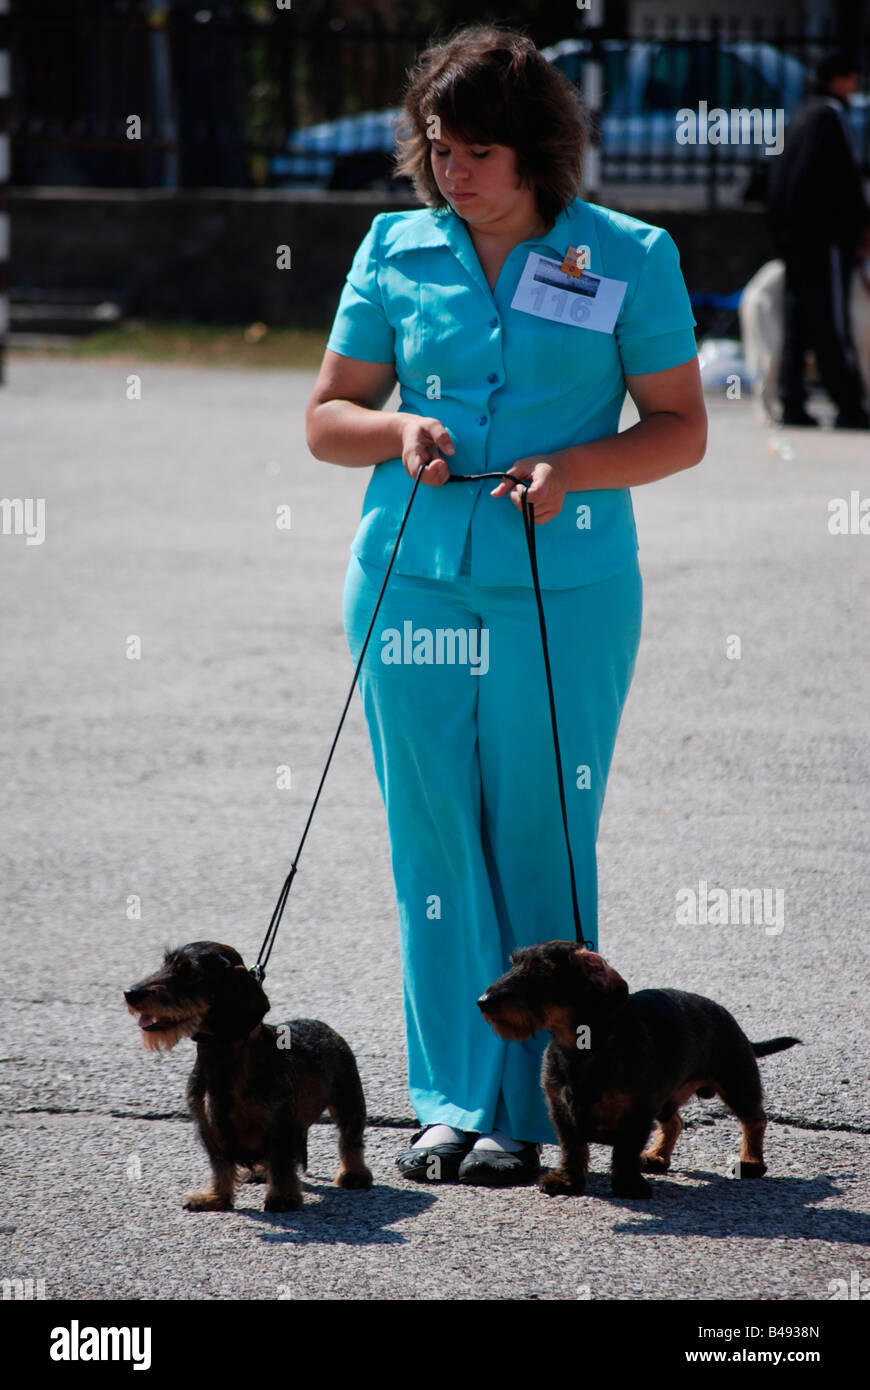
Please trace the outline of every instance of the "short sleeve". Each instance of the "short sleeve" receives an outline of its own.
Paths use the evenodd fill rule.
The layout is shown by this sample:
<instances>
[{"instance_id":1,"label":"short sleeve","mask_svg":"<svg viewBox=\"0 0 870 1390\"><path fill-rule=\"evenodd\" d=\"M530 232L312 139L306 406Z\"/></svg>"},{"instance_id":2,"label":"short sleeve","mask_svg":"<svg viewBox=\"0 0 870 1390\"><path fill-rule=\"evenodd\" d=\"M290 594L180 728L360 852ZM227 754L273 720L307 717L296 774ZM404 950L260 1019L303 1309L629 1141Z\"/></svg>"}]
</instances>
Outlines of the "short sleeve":
<instances>
[{"instance_id":1,"label":"short sleeve","mask_svg":"<svg viewBox=\"0 0 870 1390\"><path fill-rule=\"evenodd\" d=\"M625 376L665 370L689 361L698 354L693 329L696 323L681 270L677 248L670 235L663 229L657 228L648 245L647 251L633 294L630 287L615 327L615 333Z\"/></svg>"},{"instance_id":2,"label":"short sleeve","mask_svg":"<svg viewBox=\"0 0 870 1390\"><path fill-rule=\"evenodd\" d=\"M327 342L327 348L342 355L371 362L395 362L395 331L386 317L379 278L379 219L384 214L378 214L356 252L342 292Z\"/></svg>"}]
</instances>

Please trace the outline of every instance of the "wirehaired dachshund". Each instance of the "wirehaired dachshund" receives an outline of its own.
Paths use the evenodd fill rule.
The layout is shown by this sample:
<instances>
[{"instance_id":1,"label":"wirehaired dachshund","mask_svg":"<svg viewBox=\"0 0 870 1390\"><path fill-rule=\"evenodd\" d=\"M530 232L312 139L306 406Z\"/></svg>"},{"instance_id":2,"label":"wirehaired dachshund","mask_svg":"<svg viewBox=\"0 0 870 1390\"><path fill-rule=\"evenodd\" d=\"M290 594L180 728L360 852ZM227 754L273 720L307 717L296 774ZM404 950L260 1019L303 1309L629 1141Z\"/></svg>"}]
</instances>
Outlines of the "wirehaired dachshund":
<instances>
[{"instance_id":1,"label":"wirehaired dachshund","mask_svg":"<svg viewBox=\"0 0 870 1390\"><path fill-rule=\"evenodd\" d=\"M197 1059L187 1087L188 1102L213 1170L212 1189L189 1195L183 1205L190 1211L231 1210L240 1166L263 1174L267 1183L265 1211L294 1211L303 1205L298 1169L307 1167L307 1132L326 1107L338 1127L341 1168L335 1185L355 1189L370 1188L373 1177L364 1162L365 1101L355 1059L349 1045L332 1029L320 1021L303 1019L275 1026L261 1022L270 1006L264 990L233 947L213 942L196 942L166 953L162 968L124 993L128 1009L137 1019L144 1047L151 1050L169 1050L186 1037L196 1042Z\"/></svg>"},{"instance_id":2,"label":"wirehaired dachshund","mask_svg":"<svg viewBox=\"0 0 870 1390\"><path fill-rule=\"evenodd\" d=\"M757 1057L786 1049L801 1041L789 1036L752 1044L727 1009L702 996L670 989L649 989L630 994L626 982L601 956L572 942L557 940L512 952L512 969L491 985L477 1001L485 1018L502 1038L522 1040L545 1028L553 1037L544 1055L541 1077L551 1119L561 1145L560 1167L541 1176L539 1185L547 1195L579 1195L585 1191L589 1141L612 1146L612 1194L624 1198L649 1198L652 1189L641 1172L666 1172L682 1125L678 1111L694 1093L705 1099L717 1094L741 1121L743 1141L735 1176L758 1179L764 1175L763 1138L766 1125ZM644 1148L655 1120L657 1128L651 1147Z\"/></svg>"}]
</instances>

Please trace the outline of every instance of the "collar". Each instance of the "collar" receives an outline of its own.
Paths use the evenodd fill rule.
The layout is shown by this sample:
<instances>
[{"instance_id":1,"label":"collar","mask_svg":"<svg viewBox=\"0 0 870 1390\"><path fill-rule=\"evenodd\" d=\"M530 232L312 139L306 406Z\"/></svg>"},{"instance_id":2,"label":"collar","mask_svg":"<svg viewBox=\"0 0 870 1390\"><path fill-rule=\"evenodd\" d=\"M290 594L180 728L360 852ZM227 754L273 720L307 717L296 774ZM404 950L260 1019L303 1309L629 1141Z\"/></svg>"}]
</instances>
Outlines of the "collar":
<instances>
[{"instance_id":1,"label":"collar","mask_svg":"<svg viewBox=\"0 0 870 1390\"><path fill-rule=\"evenodd\" d=\"M435 209L424 209L398 219L384 236L384 258L390 259L403 253L438 247L447 247L456 257L472 278L491 294L465 221L449 206ZM529 251L534 250L562 261L570 245L587 244L590 248L592 269L603 273L593 213L589 204L578 196L557 217L552 227L540 237L518 243Z\"/></svg>"},{"instance_id":2,"label":"collar","mask_svg":"<svg viewBox=\"0 0 870 1390\"><path fill-rule=\"evenodd\" d=\"M231 1028L222 1030L220 1034L208 1033L198 1033L191 1035L191 1039L199 1046L203 1045L215 1048L233 1046L240 1042L250 1042L262 1028L262 1023L258 1022L252 1029L246 1023L241 1030Z\"/></svg>"}]
</instances>

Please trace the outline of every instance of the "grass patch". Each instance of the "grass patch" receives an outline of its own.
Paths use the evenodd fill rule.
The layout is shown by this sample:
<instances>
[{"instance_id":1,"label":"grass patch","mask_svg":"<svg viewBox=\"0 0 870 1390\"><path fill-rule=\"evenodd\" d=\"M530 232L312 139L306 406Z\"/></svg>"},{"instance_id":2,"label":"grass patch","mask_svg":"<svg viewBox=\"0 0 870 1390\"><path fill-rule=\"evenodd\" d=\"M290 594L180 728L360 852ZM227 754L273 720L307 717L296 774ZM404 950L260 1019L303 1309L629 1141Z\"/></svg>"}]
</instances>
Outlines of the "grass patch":
<instances>
[{"instance_id":1,"label":"grass patch","mask_svg":"<svg viewBox=\"0 0 870 1390\"><path fill-rule=\"evenodd\" d=\"M273 327L259 323L244 325L222 325L165 323L132 319L88 335L69 345L45 350L53 357L107 360L132 360L198 366L225 365L229 366L316 369L320 364L329 331ZM20 353L29 355L40 350L21 348Z\"/></svg>"}]
</instances>

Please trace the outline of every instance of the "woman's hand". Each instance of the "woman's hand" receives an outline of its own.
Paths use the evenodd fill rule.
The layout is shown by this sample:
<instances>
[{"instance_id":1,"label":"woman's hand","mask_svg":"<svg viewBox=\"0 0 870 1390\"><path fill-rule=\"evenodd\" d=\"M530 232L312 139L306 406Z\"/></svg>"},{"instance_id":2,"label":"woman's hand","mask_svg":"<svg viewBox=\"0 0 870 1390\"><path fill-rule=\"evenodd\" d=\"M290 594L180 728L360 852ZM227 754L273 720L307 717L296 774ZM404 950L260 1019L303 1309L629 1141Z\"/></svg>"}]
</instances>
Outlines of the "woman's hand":
<instances>
[{"instance_id":1,"label":"woman's hand","mask_svg":"<svg viewBox=\"0 0 870 1390\"><path fill-rule=\"evenodd\" d=\"M403 467L414 480L422 463L427 464L421 480L424 485L439 486L446 482L450 472L448 464L441 454L452 455L455 451L449 432L443 424L435 418L406 415L401 430Z\"/></svg>"},{"instance_id":2,"label":"woman's hand","mask_svg":"<svg viewBox=\"0 0 870 1390\"><path fill-rule=\"evenodd\" d=\"M508 494L518 509L522 511L522 494L526 490L529 502L534 506L535 524L544 524L559 514L563 505L566 489L559 470L546 456L538 455L515 461L509 471L519 478L529 478L531 483L527 490L506 480L501 481L491 493L492 497L501 497Z\"/></svg>"}]
</instances>

